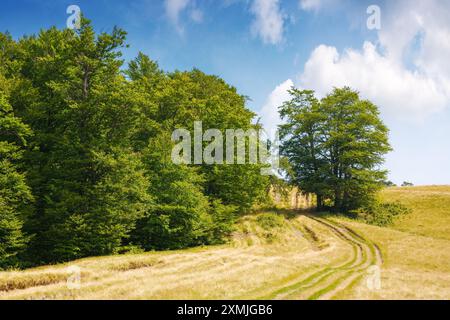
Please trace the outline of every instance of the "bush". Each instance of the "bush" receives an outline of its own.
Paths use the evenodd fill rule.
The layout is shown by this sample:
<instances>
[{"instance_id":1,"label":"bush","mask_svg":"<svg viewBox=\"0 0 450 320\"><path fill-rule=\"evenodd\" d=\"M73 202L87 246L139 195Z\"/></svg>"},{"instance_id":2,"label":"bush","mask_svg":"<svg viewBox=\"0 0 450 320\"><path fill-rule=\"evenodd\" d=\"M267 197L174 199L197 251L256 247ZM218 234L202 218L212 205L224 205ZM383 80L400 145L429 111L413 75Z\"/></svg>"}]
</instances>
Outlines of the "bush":
<instances>
[{"instance_id":1,"label":"bush","mask_svg":"<svg viewBox=\"0 0 450 320\"><path fill-rule=\"evenodd\" d=\"M373 201L373 202L357 210L352 211L351 214L355 215L358 218L369 224L380 226L384 226L391 225L395 220L397 218L403 215L409 214L411 210L399 202L387 202Z\"/></svg>"},{"instance_id":2,"label":"bush","mask_svg":"<svg viewBox=\"0 0 450 320\"><path fill-rule=\"evenodd\" d=\"M165 205L159 205L149 212L148 216L139 221L133 235L132 240L141 246L146 250L180 249L184 247L194 246L198 237L202 232L195 227L199 224L200 217L194 209L179 206Z\"/></svg>"},{"instance_id":3,"label":"bush","mask_svg":"<svg viewBox=\"0 0 450 320\"><path fill-rule=\"evenodd\" d=\"M259 226L265 230L269 230L282 227L284 224L284 217L273 213L265 213L260 215L256 218L256 222L257 222Z\"/></svg>"},{"instance_id":4,"label":"bush","mask_svg":"<svg viewBox=\"0 0 450 320\"><path fill-rule=\"evenodd\" d=\"M237 207L224 205L220 201L217 200L213 201L211 206L212 208L212 224L210 232L210 237L208 240L208 244L220 244L225 242L229 236L234 230L234 224L236 219L236 215Z\"/></svg>"}]
</instances>

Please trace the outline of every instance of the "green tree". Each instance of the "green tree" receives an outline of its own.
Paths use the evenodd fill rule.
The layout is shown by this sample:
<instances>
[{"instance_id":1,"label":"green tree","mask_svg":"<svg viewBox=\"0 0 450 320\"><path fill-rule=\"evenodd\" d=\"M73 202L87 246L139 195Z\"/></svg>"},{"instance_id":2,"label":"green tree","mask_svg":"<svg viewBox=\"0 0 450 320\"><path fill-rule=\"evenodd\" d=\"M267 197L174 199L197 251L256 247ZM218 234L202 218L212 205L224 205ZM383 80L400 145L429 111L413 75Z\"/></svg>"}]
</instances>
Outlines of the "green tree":
<instances>
[{"instance_id":1,"label":"green tree","mask_svg":"<svg viewBox=\"0 0 450 320\"><path fill-rule=\"evenodd\" d=\"M246 98L238 94L236 88L232 87L216 76L207 75L196 69L189 72L176 72L163 75L156 64L143 54L139 54L137 58L130 63L127 73L134 81L134 85L139 93L136 97L141 97L139 103L144 111L141 128L136 145L141 145L145 148L149 139L157 136L163 132L171 134L174 129L181 128L193 130L195 121L202 121L204 130L211 129L219 129L225 137L225 129L258 129L252 122L255 114L245 107ZM203 191L210 201L217 200L223 204L233 206L241 212L248 211L263 195L268 183L268 178L260 175L261 165L245 164L247 165L206 165L198 166L198 172L203 178L201 183Z\"/></svg>"},{"instance_id":2,"label":"green tree","mask_svg":"<svg viewBox=\"0 0 450 320\"><path fill-rule=\"evenodd\" d=\"M20 119L16 117L5 93L7 92L6 81L0 72L0 269L19 265L20 263L18 256L25 248L28 238L23 231L23 225L30 211L30 205L33 199L30 189L27 184L25 174L21 163L23 150L31 133L30 128L22 123Z\"/></svg>"},{"instance_id":3,"label":"green tree","mask_svg":"<svg viewBox=\"0 0 450 320\"><path fill-rule=\"evenodd\" d=\"M136 125L140 110L134 103L133 90L121 71L120 49L124 46L125 32L115 28L111 34L103 33L96 35L88 20L83 18L80 31L50 29L43 31L37 36L23 38L19 43L20 48L18 56L22 62L20 73L27 81L27 85L15 91L14 102L22 118L35 132L29 152L25 155L30 170L30 182L37 200L35 213L26 224L26 230L36 235L28 249L28 258L37 263L63 261L87 256L108 254L118 252L124 239L129 236L137 220L144 215L151 202L151 196L147 193L149 182L143 169L140 154L135 152L131 138L136 130Z\"/></svg>"},{"instance_id":4,"label":"green tree","mask_svg":"<svg viewBox=\"0 0 450 320\"><path fill-rule=\"evenodd\" d=\"M326 116L320 108L320 101L315 98L313 91L306 90L304 91L292 88L290 92L292 99L284 103L280 108L280 115L282 119L286 120L286 123L280 127L280 137L282 144L280 151L283 156L287 158L290 165L287 172L290 182L306 192L313 193L317 195L317 205L318 209L322 209L325 199L331 195L331 189L328 183L329 175L327 168L327 158L325 157L324 142L325 144L324 135Z\"/></svg>"},{"instance_id":5,"label":"green tree","mask_svg":"<svg viewBox=\"0 0 450 320\"><path fill-rule=\"evenodd\" d=\"M148 189L149 193L155 195L155 203L138 222L137 228L133 233L132 242L148 250L175 249L208 243L212 219L209 206L208 197L204 195L202 187L203 177L197 173L197 169L187 166L173 164L170 157L172 144L169 134L162 134L150 140L148 146L143 153L143 161L145 165L146 174L153 183Z\"/></svg>"},{"instance_id":6,"label":"green tree","mask_svg":"<svg viewBox=\"0 0 450 320\"><path fill-rule=\"evenodd\" d=\"M139 245L146 249L180 248L223 241L230 232L237 213L248 211L263 195L269 179L260 175L260 165L189 165L179 166L172 163L170 157L172 145L170 138L174 129L181 128L193 129L194 121L202 121L205 129L216 128L225 133L226 129L249 129L258 127L252 123L255 114L246 108L246 98L218 77L198 71L165 73L156 63L140 52L126 70L122 69L121 51L125 46L125 32L115 27L111 33L95 33L89 21L83 17L80 30L59 30L54 27L16 41L6 34L0 34L0 92L1 96L0 123L0 241L0 264L11 264L20 258L29 265L63 261L89 256L118 253L133 245ZM32 235L26 246L27 234Z\"/></svg>"},{"instance_id":7,"label":"green tree","mask_svg":"<svg viewBox=\"0 0 450 320\"><path fill-rule=\"evenodd\" d=\"M291 161L292 171L290 175L292 181L305 191L317 194L319 207L324 199L332 202L335 210L349 211L367 204L386 178L386 172L379 167L384 162L384 155L391 150L388 140L388 130L379 117L378 108L372 103L366 100L361 100L358 93L348 88L336 89L321 100L316 99L312 91L291 90L292 99L281 106L280 111L282 117L286 120L286 124L281 126L281 134L283 142L282 153Z\"/></svg>"}]
</instances>

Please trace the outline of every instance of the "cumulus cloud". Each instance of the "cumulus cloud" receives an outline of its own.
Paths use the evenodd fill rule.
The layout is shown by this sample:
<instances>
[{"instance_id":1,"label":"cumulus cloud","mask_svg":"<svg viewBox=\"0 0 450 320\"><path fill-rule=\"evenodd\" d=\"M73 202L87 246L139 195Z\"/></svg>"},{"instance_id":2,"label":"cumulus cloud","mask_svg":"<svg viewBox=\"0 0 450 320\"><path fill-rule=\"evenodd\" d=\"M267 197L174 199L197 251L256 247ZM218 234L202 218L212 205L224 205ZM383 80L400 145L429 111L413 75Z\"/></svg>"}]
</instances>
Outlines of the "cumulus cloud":
<instances>
[{"instance_id":1,"label":"cumulus cloud","mask_svg":"<svg viewBox=\"0 0 450 320\"><path fill-rule=\"evenodd\" d=\"M379 40L381 44L386 50L388 55L397 61L403 60L405 56L412 56L411 63L421 71L430 75L445 74L447 78L450 78L450 65L447 60L450 55L450 21L448 17L450 16L450 3L437 0L417 0L415 1L399 0L392 4L392 8L383 11L383 15L386 17L383 21L383 27L379 33Z\"/></svg>"},{"instance_id":2,"label":"cumulus cloud","mask_svg":"<svg viewBox=\"0 0 450 320\"><path fill-rule=\"evenodd\" d=\"M450 92L447 92L439 80L416 71L411 71L387 56L381 55L372 43L366 42L361 51L350 49L346 50L343 54L339 54L336 48L323 45L316 48L305 65L304 73L300 77L300 86L304 88L311 88L315 90L322 96L331 91L333 87L349 86L360 91L363 96L375 102L387 112L397 115L421 117L427 114L442 110L448 102Z\"/></svg>"},{"instance_id":3,"label":"cumulus cloud","mask_svg":"<svg viewBox=\"0 0 450 320\"><path fill-rule=\"evenodd\" d=\"M305 65L303 73L299 77L299 86L316 90L320 95L324 95L334 87L349 86L359 90L363 96L375 102L386 112L401 117L420 119L444 109L450 106L450 65L447 60L450 55L450 23L448 19L450 12L450 6L441 2L432 0L411 2L399 0L393 7L385 8L386 14L382 27L378 34L377 44L366 41L361 49L347 49L340 53L334 46L319 45L311 54Z\"/></svg>"},{"instance_id":4,"label":"cumulus cloud","mask_svg":"<svg viewBox=\"0 0 450 320\"><path fill-rule=\"evenodd\" d=\"M359 91L363 98L369 99L378 105L385 114L398 118L419 121L450 107L450 64L448 60L450 53L450 4L437 0L418 0L414 2L407 0L399 0L383 10L382 28L378 33L377 42L365 42L361 48L348 48L340 52L336 47L322 44L314 49L305 64L303 71L298 77L296 85L302 88L315 90L320 97L328 93L335 87L349 86ZM277 87L270 95L267 102L261 110L263 123L269 128L280 121L276 109L280 104L277 97L283 96L283 90L292 85L292 81L288 80L283 84ZM303 0L304 8L315 8L324 1L333 0Z\"/></svg>"},{"instance_id":5,"label":"cumulus cloud","mask_svg":"<svg viewBox=\"0 0 450 320\"><path fill-rule=\"evenodd\" d=\"M277 86L271 93L268 97L265 103L260 112L261 122L268 135L273 138L277 128L282 122L278 113L278 109L284 102L289 100L290 96L288 91L294 86L294 82L290 79L289 79Z\"/></svg>"},{"instance_id":6,"label":"cumulus cloud","mask_svg":"<svg viewBox=\"0 0 450 320\"><path fill-rule=\"evenodd\" d=\"M164 2L166 14L170 21L175 27L177 31L181 34L184 32L184 27L182 26L180 17L183 12L190 9L190 18L193 22L197 23L201 23L203 20L203 12L199 9L195 7L192 0L166 0Z\"/></svg>"},{"instance_id":7,"label":"cumulus cloud","mask_svg":"<svg viewBox=\"0 0 450 320\"><path fill-rule=\"evenodd\" d=\"M251 12L254 16L254 20L251 29L253 34L261 38L264 43L269 44L278 44L283 41L284 31L285 17L281 11L280 7L279 0L253 0L251 8Z\"/></svg>"}]
</instances>

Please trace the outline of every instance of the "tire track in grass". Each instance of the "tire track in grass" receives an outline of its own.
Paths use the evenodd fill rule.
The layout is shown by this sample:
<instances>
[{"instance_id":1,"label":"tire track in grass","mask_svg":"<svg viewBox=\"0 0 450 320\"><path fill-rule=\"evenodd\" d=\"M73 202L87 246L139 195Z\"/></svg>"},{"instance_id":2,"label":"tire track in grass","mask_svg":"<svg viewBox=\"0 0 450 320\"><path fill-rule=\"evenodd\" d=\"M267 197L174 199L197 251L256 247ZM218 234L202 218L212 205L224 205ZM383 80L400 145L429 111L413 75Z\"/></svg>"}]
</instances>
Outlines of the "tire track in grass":
<instances>
[{"instance_id":1,"label":"tire track in grass","mask_svg":"<svg viewBox=\"0 0 450 320\"><path fill-rule=\"evenodd\" d=\"M301 297L313 300L318 299L329 299L335 296L340 292L354 285L362 279L367 268L374 264L381 265L383 261L381 252L376 245L361 236L353 230L343 224L326 219L308 216L312 220L328 228L339 238L353 247L354 255L353 260L338 267L328 266L300 281L292 285L286 286L275 291L271 294L262 298L271 299L288 299Z\"/></svg>"},{"instance_id":2,"label":"tire track in grass","mask_svg":"<svg viewBox=\"0 0 450 320\"><path fill-rule=\"evenodd\" d=\"M363 261L358 265L348 270L342 270L339 275L339 276L334 282L330 283L326 286L321 288L307 298L311 300L322 299L331 299L343 291L353 286L363 278L366 271L371 265L381 265L383 261L381 252L378 247L371 242L367 240L353 230L341 223L325 219L315 218L314 219L333 229L338 229L345 233L355 241L359 243L364 250L366 257L365 261Z\"/></svg>"},{"instance_id":3,"label":"tire track in grass","mask_svg":"<svg viewBox=\"0 0 450 320\"><path fill-rule=\"evenodd\" d=\"M353 241L341 231L336 229L332 229L327 225L328 230L329 228L339 238L351 246L353 251L353 254L349 261L337 266L328 266L323 268L309 276L291 285L280 288L268 295L259 298L262 299L285 299L305 290L313 287L329 278L337 271L341 269L349 268L355 265L359 264L359 262L363 257L362 249L361 245ZM312 219L312 220L322 224L324 224L319 221Z\"/></svg>"},{"instance_id":4,"label":"tire track in grass","mask_svg":"<svg viewBox=\"0 0 450 320\"><path fill-rule=\"evenodd\" d=\"M331 224L326 220L310 216L309 218L325 226L338 236L337 237L356 248L358 257L354 263L337 268L333 268L332 272L312 283L312 285L305 286L297 290L290 293L286 298L296 299L300 298L305 299L314 299L318 298L327 292L336 288L342 280L346 279L351 270L354 270L365 264L369 258L369 254L365 247L361 242L356 240L344 230L342 228L336 227Z\"/></svg>"}]
</instances>

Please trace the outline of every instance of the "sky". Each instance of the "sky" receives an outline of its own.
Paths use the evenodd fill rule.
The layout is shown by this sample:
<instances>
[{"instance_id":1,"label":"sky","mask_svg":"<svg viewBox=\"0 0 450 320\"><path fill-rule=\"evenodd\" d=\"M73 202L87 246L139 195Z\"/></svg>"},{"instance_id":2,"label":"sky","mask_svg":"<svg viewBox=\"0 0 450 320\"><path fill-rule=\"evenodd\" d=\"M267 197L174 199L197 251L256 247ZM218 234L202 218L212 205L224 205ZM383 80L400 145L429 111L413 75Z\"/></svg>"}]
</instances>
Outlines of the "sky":
<instances>
[{"instance_id":1,"label":"sky","mask_svg":"<svg viewBox=\"0 0 450 320\"><path fill-rule=\"evenodd\" d=\"M140 51L146 53L166 71L200 69L209 74L217 75L238 89L239 93L251 98L247 106L257 113L265 127L271 132L280 122L277 111L278 106L290 97L287 92L290 87L315 90L318 97L324 96L335 87L349 86L359 91L362 97L378 104L383 119L390 129L390 139L394 151L388 155L385 165L393 182L400 184L404 181L410 181L417 185L432 184L450 184L450 15L450 1L440 0L353 0L85 0L2 0L0 14L0 32L8 31L16 38L37 33L40 29L55 26L65 28L70 15L66 9L71 5L77 5L85 16L92 20L97 32L110 31L117 25L127 31L129 48L124 51L124 60L131 60Z\"/></svg>"}]
</instances>

